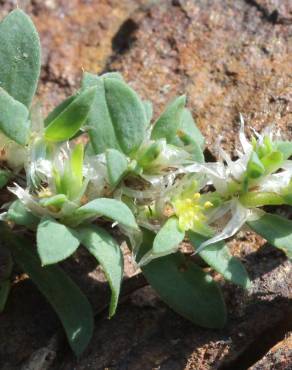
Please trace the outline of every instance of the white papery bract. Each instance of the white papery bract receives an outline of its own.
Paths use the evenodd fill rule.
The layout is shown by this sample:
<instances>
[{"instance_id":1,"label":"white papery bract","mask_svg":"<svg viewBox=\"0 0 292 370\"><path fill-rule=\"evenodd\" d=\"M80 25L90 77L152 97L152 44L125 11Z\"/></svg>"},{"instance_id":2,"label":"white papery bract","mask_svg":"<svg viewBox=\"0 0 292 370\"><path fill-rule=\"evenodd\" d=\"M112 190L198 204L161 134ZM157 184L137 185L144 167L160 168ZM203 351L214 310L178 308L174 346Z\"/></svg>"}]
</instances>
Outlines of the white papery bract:
<instances>
[{"instance_id":1,"label":"white papery bract","mask_svg":"<svg viewBox=\"0 0 292 370\"><path fill-rule=\"evenodd\" d=\"M215 209L207 222L214 230L218 229L217 223L220 218L230 216L224 227L212 237L200 245L196 252L197 253L207 246L221 241L231 237L244 225L246 221L260 217L261 213L257 208L265 204L260 203L266 201L266 204L282 204L282 196L291 184L292 174L292 162L284 159L282 153L278 150L277 141L272 140L275 138L279 140L279 131L275 135L271 127L267 128L260 134L254 132L256 139L254 137L250 143L244 134L244 123L241 115L241 123L239 137L242 148L242 151L237 151L239 158L233 161L228 154L222 148L218 147L219 162L215 163L207 163L201 164L195 163L186 167L186 172L195 173L207 176L209 185L213 185L216 191L224 200L220 206ZM261 195L261 202L257 199Z\"/></svg>"}]
</instances>

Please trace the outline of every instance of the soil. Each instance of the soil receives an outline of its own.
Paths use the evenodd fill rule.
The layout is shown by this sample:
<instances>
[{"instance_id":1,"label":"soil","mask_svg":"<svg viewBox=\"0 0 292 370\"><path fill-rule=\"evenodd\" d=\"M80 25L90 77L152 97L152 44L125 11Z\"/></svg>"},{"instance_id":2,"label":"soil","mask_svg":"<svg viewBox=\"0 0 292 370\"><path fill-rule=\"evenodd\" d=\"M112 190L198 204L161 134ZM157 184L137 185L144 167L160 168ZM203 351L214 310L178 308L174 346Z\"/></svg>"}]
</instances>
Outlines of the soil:
<instances>
[{"instance_id":1,"label":"soil","mask_svg":"<svg viewBox=\"0 0 292 370\"><path fill-rule=\"evenodd\" d=\"M170 99L178 94L187 93L188 105L207 140L206 156L212 161L217 157L212 145L220 135L226 150L233 156L237 139L239 112L244 115L248 133L251 127L258 130L273 123L291 140L292 126L292 57L292 3L288 0L222 0L172 1L138 0L43 0L19 0L17 4L31 15L40 33L43 50L41 79L38 94L45 113L78 87L82 69L98 73L114 70L122 72L126 80L144 97L155 103L155 114L159 113ZM229 245L234 254L241 258L252 278L252 287L248 292L220 280L229 310L229 322L223 330L206 330L190 324L166 307L147 284L132 262L130 252L124 247L126 267L121 302L114 319L107 320L107 307L109 291L102 272L83 249L63 266L88 296L96 312L96 322L94 336L85 354L78 361L69 350L58 320L51 308L26 276L16 275L10 299L6 309L0 317L0 370L97 370L101 369L122 370L191 370L290 369L292 362L291 338L292 324L292 265L280 251L274 249L249 230L241 232ZM0 1L0 18L16 6L16 0Z\"/></svg>"}]
</instances>

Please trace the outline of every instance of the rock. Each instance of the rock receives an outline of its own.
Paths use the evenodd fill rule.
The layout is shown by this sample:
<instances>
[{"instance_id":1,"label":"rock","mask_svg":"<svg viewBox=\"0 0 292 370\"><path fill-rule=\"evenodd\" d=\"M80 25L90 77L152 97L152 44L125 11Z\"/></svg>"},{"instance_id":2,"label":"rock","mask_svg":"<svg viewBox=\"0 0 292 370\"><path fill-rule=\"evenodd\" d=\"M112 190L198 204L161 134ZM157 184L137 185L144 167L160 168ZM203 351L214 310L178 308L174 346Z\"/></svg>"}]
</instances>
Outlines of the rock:
<instances>
[{"instance_id":1,"label":"rock","mask_svg":"<svg viewBox=\"0 0 292 370\"><path fill-rule=\"evenodd\" d=\"M248 369L251 370L263 370L261 369L270 370L285 370L291 368L292 360L292 332L289 332L283 340L276 345L259 361Z\"/></svg>"},{"instance_id":2,"label":"rock","mask_svg":"<svg viewBox=\"0 0 292 370\"><path fill-rule=\"evenodd\" d=\"M292 8L291 1L287 0L260 0L256 1L252 0L246 0L246 2L257 9L261 14L263 18L269 22L276 24L283 24L292 25L292 18L291 16L292 12Z\"/></svg>"},{"instance_id":3,"label":"rock","mask_svg":"<svg viewBox=\"0 0 292 370\"><path fill-rule=\"evenodd\" d=\"M232 151L238 136L239 113L241 112L246 120L246 125L259 130L274 123L281 129L287 137L291 137L292 122L291 75L291 31L289 25L284 22L272 22L264 16L261 8L256 1L195 1L182 0L171 2L165 1L145 12L131 17L140 26L132 36L135 40L127 54L114 55L107 68L121 71L124 75L141 94L154 102L158 113L166 102L176 95L186 93L188 97L188 104L197 120L198 125L206 136L210 149L214 150L213 144L220 135L227 150ZM260 1L261 7L265 3L274 4L271 9L276 9L282 17L290 17L291 1Z\"/></svg>"},{"instance_id":4,"label":"rock","mask_svg":"<svg viewBox=\"0 0 292 370\"><path fill-rule=\"evenodd\" d=\"M82 69L95 73L100 73L104 68L107 60L112 51L112 39L122 25L128 18L130 13L139 7L147 5L152 0L127 0L123 1L113 0L73 0L69 1L61 0L37 0L33 1L27 0L8 0L0 11L0 17L4 16L18 4L20 8L26 11L32 18L40 35L42 47L42 67L41 82L39 86L39 97L44 107L45 113L51 109L63 99L74 91L79 85Z\"/></svg>"},{"instance_id":5,"label":"rock","mask_svg":"<svg viewBox=\"0 0 292 370\"><path fill-rule=\"evenodd\" d=\"M52 337L59 326L60 325L54 313L42 295L37 290L34 285L23 276L22 279L15 282L10 294L8 302L4 311L0 316L0 370L19 370L23 361L28 359L34 352L47 345L48 340Z\"/></svg>"}]
</instances>

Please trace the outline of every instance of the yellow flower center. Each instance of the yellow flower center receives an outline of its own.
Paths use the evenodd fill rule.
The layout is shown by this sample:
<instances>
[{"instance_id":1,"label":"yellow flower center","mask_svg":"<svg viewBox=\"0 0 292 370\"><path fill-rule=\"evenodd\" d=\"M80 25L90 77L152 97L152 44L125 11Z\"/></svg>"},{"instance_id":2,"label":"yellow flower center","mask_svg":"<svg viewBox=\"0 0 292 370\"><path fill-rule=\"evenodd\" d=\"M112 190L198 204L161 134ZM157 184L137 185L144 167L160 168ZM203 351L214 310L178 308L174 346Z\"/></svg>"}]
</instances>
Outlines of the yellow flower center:
<instances>
[{"instance_id":1,"label":"yellow flower center","mask_svg":"<svg viewBox=\"0 0 292 370\"><path fill-rule=\"evenodd\" d=\"M182 230L186 231L191 229L192 230L197 230L205 229L206 225L207 218L204 212L208 209L214 205L209 201L204 202L201 198L201 194L197 192L191 197L181 198L174 199L173 204L175 213L178 218L179 222L179 226Z\"/></svg>"}]
</instances>

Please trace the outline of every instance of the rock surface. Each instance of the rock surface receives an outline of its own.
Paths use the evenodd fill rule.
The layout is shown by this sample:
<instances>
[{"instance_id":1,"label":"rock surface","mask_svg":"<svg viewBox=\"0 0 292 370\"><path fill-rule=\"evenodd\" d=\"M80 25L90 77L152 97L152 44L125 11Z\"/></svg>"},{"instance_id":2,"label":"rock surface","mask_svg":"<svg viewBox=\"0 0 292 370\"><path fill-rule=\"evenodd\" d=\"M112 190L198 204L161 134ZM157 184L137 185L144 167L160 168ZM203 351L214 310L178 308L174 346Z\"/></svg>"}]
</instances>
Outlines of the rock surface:
<instances>
[{"instance_id":1,"label":"rock surface","mask_svg":"<svg viewBox=\"0 0 292 370\"><path fill-rule=\"evenodd\" d=\"M106 0L33 0L18 1L20 6L31 14L41 35L43 50L43 66L39 94L46 112L77 87L82 68L98 73L118 69L142 96L154 102L156 114L160 112L168 100L178 94L187 93L188 104L207 139L209 150L220 135L226 148L232 154L237 137L239 112L243 113L247 124L258 130L274 122L290 139L292 127L292 58L291 2L287 0L194 1ZM130 295L133 289L146 285L138 276L128 285L116 316L110 321L106 319L105 304L108 292L101 272L83 255L65 266L89 296L97 312L95 331L91 346L77 363L62 338L54 344L55 333L61 326L51 309L33 286L26 280L16 281L7 309L0 317L0 370L85 369L143 370L154 369L166 370L245 369L255 364L252 369L264 369L270 358L272 364L278 364L273 356L278 353L288 358L289 353L273 350L260 360L291 328L292 318L292 267L280 252L267 246L251 232L241 233L229 246L243 260L253 280L253 288L247 293L226 283L224 288L230 319L227 327L221 331L204 330L189 324L166 307L148 286ZM0 17L16 6L16 1L0 1ZM137 273L130 262L129 255L125 254L128 276Z\"/></svg>"},{"instance_id":2,"label":"rock surface","mask_svg":"<svg viewBox=\"0 0 292 370\"><path fill-rule=\"evenodd\" d=\"M292 360L292 334L291 332L287 334L284 340L280 342L275 346L258 362L249 369L251 370L263 370L261 369L270 370L283 370L291 368Z\"/></svg>"},{"instance_id":3,"label":"rock surface","mask_svg":"<svg viewBox=\"0 0 292 370\"><path fill-rule=\"evenodd\" d=\"M208 143L213 144L221 135L227 149L232 150L237 136L239 111L246 119L247 124L259 130L266 126L274 123L290 136L292 126L291 73L292 61L291 57L292 47L291 25L275 23L265 18L255 1L181 1L166 2L132 17L140 27L131 38L136 39L128 53L114 56L108 68L121 70L125 76L142 95L154 101L159 108L175 95L187 93L188 101L199 126L208 139ZM287 17L291 17L291 2L287 1L274 2L275 7L281 3L280 12L285 12Z\"/></svg>"}]
</instances>

